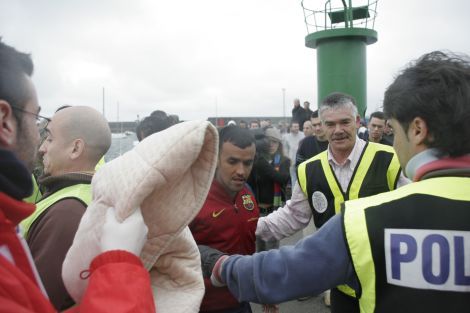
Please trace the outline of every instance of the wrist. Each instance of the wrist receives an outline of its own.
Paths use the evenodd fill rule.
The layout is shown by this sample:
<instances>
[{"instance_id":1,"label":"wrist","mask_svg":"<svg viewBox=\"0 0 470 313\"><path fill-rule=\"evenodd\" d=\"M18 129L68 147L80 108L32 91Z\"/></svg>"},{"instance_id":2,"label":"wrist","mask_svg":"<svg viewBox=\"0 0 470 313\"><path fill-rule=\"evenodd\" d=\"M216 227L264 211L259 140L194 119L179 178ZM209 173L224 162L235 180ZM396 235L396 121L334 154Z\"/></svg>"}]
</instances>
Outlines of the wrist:
<instances>
[{"instance_id":1,"label":"wrist","mask_svg":"<svg viewBox=\"0 0 470 313\"><path fill-rule=\"evenodd\" d=\"M90 272L92 273L98 268L107 264L114 263L128 263L142 266L142 262L139 257L127 251L123 250L109 250L111 251L106 251L100 254L94 258L90 265Z\"/></svg>"},{"instance_id":2,"label":"wrist","mask_svg":"<svg viewBox=\"0 0 470 313\"><path fill-rule=\"evenodd\" d=\"M222 274L223 266L224 262L230 257L227 255L222 255L216 262L212 271L211 280L212 285L216 287L221 287L226 285L222 278Z\"/></svg>"}]
</instances>

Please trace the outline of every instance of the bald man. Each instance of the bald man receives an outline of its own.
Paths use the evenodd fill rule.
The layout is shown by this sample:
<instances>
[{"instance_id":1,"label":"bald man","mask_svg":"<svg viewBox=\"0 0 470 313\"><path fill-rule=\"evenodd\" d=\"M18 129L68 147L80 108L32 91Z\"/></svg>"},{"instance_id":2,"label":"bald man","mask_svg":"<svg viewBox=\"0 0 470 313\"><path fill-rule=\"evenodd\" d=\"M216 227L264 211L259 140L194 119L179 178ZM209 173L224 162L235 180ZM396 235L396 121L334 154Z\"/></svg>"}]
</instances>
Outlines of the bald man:
<instances>
[{"instance_id":1,"label":"bald man","mask_svg":"<svg viewBox=\"0 0 470 313\"><path fill-rule=\"evenodd\" d=\"M96 164L104 156L111 144L111 133L107 122L99 112L89 107L78 106L63 109L57 112L46 127L47 136L38 150L43 159L44 175L39 179L39 183L46 189L44 195L36 205L36 210L29 218L22 222L23 231L44 286L51 301L57 310L61 311L75 304L66 290L61 278L62 264L66 254L71 245L81 218L87 206L91 201L91 182Z\"/></svg>"}]
</instances>

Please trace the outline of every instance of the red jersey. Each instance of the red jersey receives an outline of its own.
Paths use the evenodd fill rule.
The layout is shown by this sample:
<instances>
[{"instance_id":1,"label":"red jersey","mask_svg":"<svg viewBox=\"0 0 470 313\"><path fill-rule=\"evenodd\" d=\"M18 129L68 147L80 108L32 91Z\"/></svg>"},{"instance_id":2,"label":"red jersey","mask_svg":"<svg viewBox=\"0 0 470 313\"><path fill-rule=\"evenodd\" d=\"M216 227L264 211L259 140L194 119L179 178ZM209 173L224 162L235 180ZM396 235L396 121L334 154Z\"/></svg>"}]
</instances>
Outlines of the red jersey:
<instances>
[{"instance_id":1,"label":"red jersey","mask_svg":"<svg viewBox=\"0 0 470 313\"><path fill-rule=\"evenodd\" d=\"M233 199L218 182L214 180L205 202L199 213L189 226L197 244L206 245L229 254L237 254L248 255L252 254L256 251L255 240L255 232L259 215L259 209L254 196L250 190L245 186ZM234 298L226 287L218 288L212 286L209 279L205 279L205 285L206 289L204 298L201 307L201 311L206 311L219 310L237 307L241 304Z\"/></svg>"}]
</instances>

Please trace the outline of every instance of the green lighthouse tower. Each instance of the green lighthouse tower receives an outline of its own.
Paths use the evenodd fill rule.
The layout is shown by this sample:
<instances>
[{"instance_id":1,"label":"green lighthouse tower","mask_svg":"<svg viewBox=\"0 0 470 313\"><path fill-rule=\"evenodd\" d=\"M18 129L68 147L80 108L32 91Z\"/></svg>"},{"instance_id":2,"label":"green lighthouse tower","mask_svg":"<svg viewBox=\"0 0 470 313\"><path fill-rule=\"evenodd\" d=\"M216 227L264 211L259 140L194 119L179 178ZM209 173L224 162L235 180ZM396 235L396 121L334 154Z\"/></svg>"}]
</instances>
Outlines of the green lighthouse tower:
<instances>
[{"instance_id":1,"label":"green lighthouse tower","mask_svg":"<svg viewBox=\"0 0 470 313\"><path fill-rule=\"evenodd\" d=\"M367 107L367 82L366 49L367 45L375 43L377 39L377 32L373 29L375 21L377 4L378 0L370 1L355 1L357 6L353 6L352 0L327 0L322 7L316 9L310 5L318 5L319 0L301 0L308 34L305 38L305 46L317 49L317 95L318 103L326 96L332 92L337 91L347 93L353 96L356 100L360 115L364 117Z\"/></svg>"}]
</instances>

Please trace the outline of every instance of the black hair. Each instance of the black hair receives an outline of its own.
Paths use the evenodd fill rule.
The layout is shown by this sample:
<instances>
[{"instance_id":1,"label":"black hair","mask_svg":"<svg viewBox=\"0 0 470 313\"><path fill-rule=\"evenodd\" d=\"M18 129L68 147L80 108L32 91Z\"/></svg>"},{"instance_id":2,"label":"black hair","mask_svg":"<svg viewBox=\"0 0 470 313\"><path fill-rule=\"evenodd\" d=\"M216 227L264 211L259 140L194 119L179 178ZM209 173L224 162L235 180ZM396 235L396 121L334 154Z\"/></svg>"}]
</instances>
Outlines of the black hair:
<instances>
[{"instance_id":1,"label":"black hair","mask_svg":"<svg viewBox=\"0 0 470 313\"><path fill-rule=\"evenodd\" d=\"M176 123L174 117L168 115L163 111L159 110L152 112L150 116L146 117L137 125L136 130L136 134L139 141L140 141L149 136L153 134L161 131L166 129L170 127Z\"/></svg>"},{"instance_id":2,"label":"black hair","mask_svg":"<svg viewBox=\"0 0 470 313\"><path fill-rule=\"evenodd\" d=\"M31 94L26 84L25 75L29 77L33 75L34 66L30 55L18 51L14 48L3 43L0 36L0 99L8 102L11 106L23 109L30 98ZM19 127L21 127L21 119L18 111L13 110L13 114L17 122Z\"/></svg>"},{"instance_id":3,"label":"black hair","mask_svg":"<svg viewBox=\"0 0 470 313\"><path fill-rule=\"evenodd\" d=\"M430 134L424 143L429 147L438 149L442 155L459 156L470 153L470 64L468 56L459 55L452 53L445 53L438 50L424 55L412 63L395 78L394 82L387 88L384 98L384 112L387 118L395 118L407 133L410 124L414 118L419 117L425 121Z\"/></svg>"},{"instance_id":4,"label":"black hair","mask_svg":"<svg viewBox=\"0 0 470 313\"><path fill-rule=\"evenodd\" d=\"M385 116L383 112L379 111L375 111L377 112L374 112L370 115L369 120L369 122L372 118L376 118L381 120L385 120Z\"/></svg>"},{"instance_id":5,"label":"black hair","mask_svg":"<svg viewBox=\"0 0 470 313\"><path fill-rule=\"evenodd\" d=\"M316 110L311 113L311 118L318 118L319 117L318 110Z\"/></svg>"},{"instance_id":6,"label":"black hair","mask_svg":"<svg viewBox=\"0 0 470 313\"><path fill-rule=\"evenodd\" d=\"M238 147L244 149L250 146L255 143L255 138L250 130L242 128L235 126L230 125L224 127L219 130L219 151L221 151L222 147L225 142L229 142Z\"/></svg>"},{"instance_id":7,"label":"black hair","mask_svg":"<svg viewBox=\"0 0 470 313\"><path fill-rule=\"evenodd\" d=\"M260 121L258 120L251 120L250 123L250 127L251 125L251 124L256 123L259 127L260 125Z\"/></svg>"}]
</instances>

